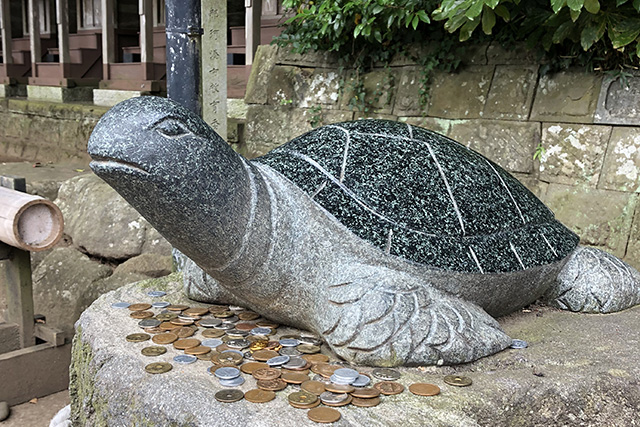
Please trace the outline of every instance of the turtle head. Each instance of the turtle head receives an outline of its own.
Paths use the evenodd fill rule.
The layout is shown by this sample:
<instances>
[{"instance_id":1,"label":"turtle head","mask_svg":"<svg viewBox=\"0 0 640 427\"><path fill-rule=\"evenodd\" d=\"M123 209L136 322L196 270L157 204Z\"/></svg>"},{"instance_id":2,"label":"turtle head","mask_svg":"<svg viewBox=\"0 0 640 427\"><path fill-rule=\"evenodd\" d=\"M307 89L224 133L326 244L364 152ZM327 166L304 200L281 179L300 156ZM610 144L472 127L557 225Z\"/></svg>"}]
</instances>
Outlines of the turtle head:
<instances>
[{"instance_id":1,"label":"turtle head","mask_svg":"<svg viewBox=\"0 0 640 427\"><path fill-rule=\"evenodd\" d=\"M239 226L234 216L246 209L250 193L247 183L247 172L244 159L238 155L197 115L173 101L158 97L145 96L130 99L117 104L100 119L89 140L88 151L93 160L90 165L93 171L117 191L176 247L183 249L181 240L186 236L190 243L212 249L212 240L234 234ZM230 252L234 249L219 247L220 252ZM211 230L202 230L204 223Z\"/></svg>"}]
</instances>

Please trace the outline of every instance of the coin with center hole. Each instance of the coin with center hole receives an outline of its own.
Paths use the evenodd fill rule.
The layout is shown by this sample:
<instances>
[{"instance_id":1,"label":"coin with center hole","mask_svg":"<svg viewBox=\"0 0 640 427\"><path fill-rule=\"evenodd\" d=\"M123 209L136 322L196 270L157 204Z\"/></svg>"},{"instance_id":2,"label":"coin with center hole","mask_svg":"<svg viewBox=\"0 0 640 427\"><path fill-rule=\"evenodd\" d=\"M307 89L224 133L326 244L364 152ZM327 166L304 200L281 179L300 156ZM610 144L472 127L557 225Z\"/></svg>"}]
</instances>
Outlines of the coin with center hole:
<instances>
[{"instance_id":1,"label":"coin with center hole","mask_svg":"<svg viewBox=\"0 0 640 427\"><path fill-rule=\"evenodd\" d=\"M244 394L241 390L235 389L223 389L214 395L215 399L221 402L228 403L235 402L240 400L244 398Z\"/></svg>"},{"instance_id":2,"label":"coin with center hole","mask_svg":"<svg viewBox=\"0 0 640 427\"><path fill-rule=\"evenodd\" d=\"M400 378L401 375L397 370L385 368L376 368L378 369L374 369L372 373L374 377L386 381L394 381Z\"/></svg>"},{"instance_id":3,"label":"coin with center hole","mask_svg":"<svg viewBox=\"0 0 640 427\"><path fill-rule=\"evenodd\" d=\"M402 384L392 381L382 381L374 385L374 388L378 389L382 394L389 395L393 395L401 393L404 389L404 386Z\"/></svg>"},{"instance_id":4,"label":"coin with center hole","mask_svg":"<svg viewBox=\"0 0 640 427\"><path fill-rule=\"evenodd\" d=\"M232 352L225 352L214 355L211 359L214 364L230 364L239 365L243 360L243 355Z\"/></svg>"},{"instance_id":5,"label":"coin with center hole","mask_svg":"<svg viewBox=\"0 0 640 427\"><path fill-rule=\"evenodd\" d=\"M148 334L144 333L135 333L126 336L126 340L129 342L142 342L150 339L152 337Z\"/></svg>"},{"instance_id":6,"label":"coin with center hole","mask_svg":"<svg viewBox=\"0 0 640 427\"><path fill-rule=\"evenodd\" d=\"M288 399L291 402L299 404L311 404L315 403L318 399L317 395L309 392L303 391L293 392L293 393L289 394Z\"/></svg>"},{"instance_id":7,"label":"coin with center hole","mask_svg":"<svg viewBox=\"0 0 640 427\"><path fill-rule=\"evenodd\" d=\"M409 391L415 395L426 396L434 396L440 393L440 388L434 384L422 383L415 383L409 386Z\"/></svg>"},{"instance_id":8,"label":"coin with center hole","mask_svg":"<svg viewBox=\"0 0 640 427\"><path fill-rule=\"evenodd\" d=\"M449 375L444 377L444 382L449 385L460 387L464 387L469 386L472 384L472 380L468 377L455 375Z\"/></svg>"},{"instance_id":9,"label":"coin with center hole","mask_svg":"<svg viewBox=\"0 0 640 427\"><path fill-rule=\"evenodd\" d=\"M145 371L152 374L160 374L165 373L171 370L173 366L171 364L163 362L155 362L145 366Z\"/></svg>"},{"instance_id":10,"label":"coin with center hole","mask_svg":"<svg viewBox=\"0 0 640 427\"><path fill-rule=\"evenodd\" d=\"M167 351L165 347L155 346L150 346L142 349L141 352L144 356L147 356L152 357L161 355L166 353L166 351Z\"/></svg>"},{"instance_id":11,"label":"coin with center hole","mask_svg":"<svg viewBox=\"0 0 640 427\"><path fill-rule=\"evenodd\" d=\"M307 415L309 419L315 422L320 423L332 423L338 421L341 417L340 412L336 410L331 408L322 407L318 407L308 411Z\"/></svg>"},{"instance_id":12,"label":"coin with center hole","mask_svg":"<svg viewBox=\"0 0 640 427\"><path fill-rule=\"evenodd\" d=\"M276 396L275 392L267 390L258 389L254 389L246 392L244 397L247 400L254 403L264 403L273 400Z\"/></svg>"}]
</instances>

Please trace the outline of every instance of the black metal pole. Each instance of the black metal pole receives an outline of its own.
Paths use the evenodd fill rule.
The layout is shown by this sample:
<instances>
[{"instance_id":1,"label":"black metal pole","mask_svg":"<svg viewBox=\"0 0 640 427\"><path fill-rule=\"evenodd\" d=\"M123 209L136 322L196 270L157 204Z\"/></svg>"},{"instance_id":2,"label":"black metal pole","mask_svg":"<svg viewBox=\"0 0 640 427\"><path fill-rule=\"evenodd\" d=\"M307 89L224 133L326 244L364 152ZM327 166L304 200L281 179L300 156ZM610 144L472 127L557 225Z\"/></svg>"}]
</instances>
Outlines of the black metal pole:
<instances>
[{"instance_id":1,"label":"black metal pole","mask_svg":"<svg viewBox=\"0 0 640 427\"><path fill-rule=\"evenodd\" d=\"M166 38L167 94L168 98L180 103L186 107L200 115L202 114L201 93L201 36L203 32L201 25L201 0L166 0L165 16Z\"/></svg>"}]
</instances>

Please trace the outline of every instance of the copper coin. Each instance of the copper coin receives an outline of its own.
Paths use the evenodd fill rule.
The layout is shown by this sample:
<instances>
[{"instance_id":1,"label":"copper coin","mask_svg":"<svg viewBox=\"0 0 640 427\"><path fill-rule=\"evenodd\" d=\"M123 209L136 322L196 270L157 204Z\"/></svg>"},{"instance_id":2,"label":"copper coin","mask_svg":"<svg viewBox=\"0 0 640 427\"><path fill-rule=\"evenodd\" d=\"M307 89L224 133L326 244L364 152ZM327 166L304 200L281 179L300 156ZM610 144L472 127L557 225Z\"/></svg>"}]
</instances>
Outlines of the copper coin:
<instances>
[{"instance_id":1,"label":"copper coin","mask_svg":"<svg viewBox=\"0 0 640 427\"><path fill-rule=\"evenodd\" d=\"M374 388L378 389L382 394L389 395L393 395L401 393L404 389L404 386L402 384L392 381L383 381L375 384Z\"/></svg>"},{"instance_id":2,"label":"copper coin","mask_svg":"<svg viewBox=\"0 0 640 427\"><path fill-rule=\"evenodd\" d=\"M415 383L409 386L409 391L414 394L422 396L432 396L436 395L440 393L440 388L436 385L425 383Z\"/></svg>"},{"instance_id":3,"label":"copper coin","mask_svg":"<svg viewBox=\"0 0 640 427\"><path fill-rule=\"evenodd\" d=\"M209 313L209 312L208 308L203 308L193 307L185 310L181 313L190 316L204 316L204 315Z\"/></svg>"},{"instance_id":4,"label":"copper coin","mask_svg":"<svg viewBox=\"0 0 640 427\"><path fill-rule=\"evenodd\" d=\"M326 363L330 360L329 357L323 354L306 354L302 356L300 356L304 359L313 364L324 363Z\"/></svg>"},{"instance_id":5,"label":"copper coin","mask_svg":"<svg viewBox=\"0 0 640 427\"><path fill-rule=\"evenodd\" d=\"M379 397L369 398L362 398L354 397L351 403L355 406L360 407L372 407L376 406L380 403L380 399Z\"/></svg>"},{"instance_id":6,"label":"copper coin","mask_svg":"<svg viewBox=\"0 0 640 427\"><path fill-rule=\"evenodd\" d=\"M268 390L257 389L253 389L246 392L244 397L248 401L255 403L264 403L273 400L276 396L275 392Z\"/></svg>"},{"instance_id":7,"label":"copper coin","mask_svg":"<svg viewBox=\"0 0 640 427\"><path fill-rule=\"evenodd\" d=\"M173 313L161 313L155 316L156 319L164 322L165 321L169 321L173 319L177 318L177 314Z\"/></svg>"},{"instance_id":8,"label":"copper coin","mask_svg":"<svg viewBox=\"0 0 640 427\"><path fill-rule=\"evenodd\" d=\"M280 325L276 323L266 320L262 320L255 323L260 327L262 327L274 329L278 328Z\"/></svg>"},{"instance_id":9,"label":"copper coin","mask_svg":"<svg viewBox=\"0 0 640 427\"><path fill-rule=\"evenodd\" d=\"M342 417L339 411L329 408L323 407L319 407L310 410L307 415L309 419L315 422L320 423L330 423L338 421Z\"/></svg>"},{"instance_id":10,"label":"copper coin","mask_svg":"<svg viewBox=\"0 0 640 427\"><path fill-rule=\"evenodd\" d=\"M236 402L240 400L244 397L244 393L240 390L236 389L223 389L218 392L214 395L215 399L221 402L228 403Z\"/></svg>"},{"instance_id":11,"label":"copper coin","mask_svg":"<svg viewBox=\"0 0 640 427\"><path fill-rule=\"evenodd\" d=\"M340 368L340 366L336 365L332 365L324 363L320 363L313 365L311 368L312 372L319 374L327 378L330 378L336 370Z\"/></svg>"},{"instance_id":12,"label":"copper coin","mask_svg":"<svg viewBox=\"0 0 640 427\"><path fill-rule=\"evenodd\" d=\"M173 343L174 348L182 350L184 350L188 348L195 347L200 345L200 340L193 338L189 338L191 339L182 339L178 340Z\"/></svg>"},{"instance_id":13,"label":"copper coin","mask_svg":"<svg viewBox=\"0 0 640 427\"><path fill-rule=\"evenodd\" d=\"M144 333L135 333L126 336L126 340L129 342L142 342L150 339L152 337L148 334Z\"/></svg>"},{"instance_id":14,"label":"copper coin","mask_svg":"<svg viewBox=\"0 0 640 427\"><path fill-rule=\"evenodd\" d=\"M258 380L269 380L279 378L281 374L279 370L272 368L263 368L257 369L252 372L253 377Z\"/></svg>"},{"instance_id":15,"label":"copper coin","mask_svg":"<svg viewBox=\"0 0 640 427\"><path fill-rule=\"evenodd\" d=\"M152 374L158 374L165 373L171 370L173 366L171 364L163 362L154 362L156 363L152 363L145 366L145 371Z\"/></svg>"},{"instance_id":16,"label":"copper coin","mask_svg":"<svg viewBox=\"0 0 640 427\"><path fill-rule=\"evenodd\" d=\"M314 394L318 395L322 394L325 390L325 386L322 382L309 380L304 382L300 385L301 389Z\"/></svg>"},{"instance_id":17,"label":"copper coin","mask_svg":"<svg viewBox=\"0 0 640 427\"><path fill-rule=\"evenodd\" d=\"M455 375L449 375L444 377L444 381L445 383L453 386L464 387L469 386L472 384L472 380L468 377L461 376Z\"/></svg>"},{"instance_id":18,"label":"copper coin","mask_svg":"<svg viewBox=\"0 0 640 427\"><path fill-rule=\"evenodd\" d=\"M229 311L229 306L219 305L213 305L208 308L209 312L213 314L214 313L218 312Z\"/></svg>"},{"instance_id":19,"label":"copper coin","mask_svg":"<svg viewBox=\"0 0 640 427\"><path fill-rule=\"evenodd\" d=\"M314 408L319 406L322 402L318 399L313 403L309 404L297 403L290 401L289 402L290 405L295 408L302 409L309 409Z\"/></svg>"},{"instance_id":20,"label":"copper coin","mask_svg":"<svg viewBox=\"0 0 640 427\"><path fill-rule=\"evenodd\" d=\"M238 313L238 317L240 320L247 321L258 319L261 316L258 314L253 312L245 311L246 312L242 312Z\"/></svg>"},{"instance_id":21,"label":"copper coin","mask_svg":"<svg viewBox=\"0 0 640 427\"><path fill-rule=\"evenodd\" d=\"M322 403L327 406L338 407L340 407L348 405L352 402L354 396L348 395L348 397L344 400L340 402L336 403L331 403L324 401Z\"/></svg>"},{"instance_id":22,"label":"copper coin","mask_svg":"<svg viewBox=\"0 0 640 427\"><path fill-rule=\"evenodd\" d=\"M186 354L195 355L205 354L210 352L212 350L208 347L204 346L198 346L194 347L191 347L184 350L185 355Z\"/></svg>"},{"instance_id":23,"label":"copper coin","mask_svg":"<svg viewBox=\"0 0 640 427\"><path fill-rule=\"evenodd\" d=\"M277 391L285 389L288 384L279 378L274 379L269 379L257 380L256 384L257 384L258 388L265 390Z\"/></svg>"},{"instance_id":24,"label":"copper coin","mask_svg":"<svg viewBox=\"0 0 640 427\"><path fill-rule=\"evenodd\" d=\"M293 392L293 393L289 394L288 398L289 402L306 405L310 405L316 402L318 399L317 395L309 392L303 391Z\"/></svg>"},{"instance_id":25,"label":"copper coin","mask_svg":"<svg viewBox=\"0 0 640 427\"><path fill-rule=\"evenodd\" d=\"M266 349L268 350L279 351L282 347L282 345L278 342L280 341L269 341L267 344Z\"/></svg>"},{"instance_id":26,"label":"copper coin","mask_svg":"<svg viewBox=\"0 0 640 427\"><path fill-rule=\"evenodd\" d=\"M315 354L320 352L320 348L321 347L307 344L301 344L296 347L296 349L300 352L306 354Z\"/></svg>"},{"instance_id":27,"label":"copper coin","mask_svg":"<svg viewBox=\"0 0 640 427\"><path fill-rule=\"evenodd\" d=\"M332 384L329 384L325 385L325 389L328 391L336 393L350 393L354 391L355 389L356 388L350 385L345 385L330 383Z\"/></svg>"},{"instance_id":28,"label":"copper coin","mask_svg":"<svg viewBox=\"0 0 640 427\"><path fill-rule=\"evenodd\" d=\"M178 339L177 335L173 333L161 333L163 334L159 334L152 337L152 341L157 344L165 345L170 344L174 342Z\"/></svg>"},{"instance_id":29,"label":"copper coin","mask_svg":"<svg viewBox=\"0 0 640 427\"><path fill-rule=\"evenodd\" d=\"M254 352L252 355L255 360L262 361L266 361L272 358L279 356L280 355L276 351L264 349L263 350L259 350Z\"/></svg>"},{"instance_id":30,"label":"copper coin","mask_svg":"<svg viewBox=\"0 0 640 427\"><path fill-rule=\"evenodd\" d=\"M195 356L199 359L197 360L210 361L211 361L212 356L215 354L217 354L211 351L210 352L202 354L198 354Z\"/></svg>"},{"instance_id":31,"label":"copper coin","mask_svg":"<svg viewBox=\"0 0 640 427\"><path fill-rule=\"evenodd\" d=\"M193 336L196 330L190 327L180 327L178 328L171 331L171 332L175 334L180 338L187 338Z\"/></svg>"},{"instance_id":32,"label":"copper coin","mask_svg":"<svg viewBox=\"0 0 640 427\"><path fill-rule=\"evenodd\" d=\"M226 352L224 353L220 353L212 356L211 361L215 364L231 364L238 365L243 362L243 356L237 353L233 352Z\"/></svg>"},{"instance_id":33,"label":"copper coin","mask_svg":"<svg viewBox=\"0 0 640 427\"><path fill-rule=\"evenodd\" d=\"M189 306L176 304L175 305L171 305L166 307L167 310L175 312L180 312L189 308Z\"/></svg>"},{"instance_id":34,"label":"copper coin","mask_svg":"<svg viewBox=\"0 0 640 427\"><path fill-rule=\"evenodd\" d=\"M153 357L161 355L166 353L166 351L167 351L165 347L157 346L150 346L142 349L141 352L144 356Z\"/></svg>"},{"instance_id":35,"label":"copper coin","mask_svg":"<svg viewBox=\"0 0 640 427\"><path fill-rule=\"evenodd\" d=\"M292 384L301 384L306 381L310 381L308 375L296 372L282 372L281 377L285 382Z\"/></svg>"},{"instance_id":36,"label":"copper coin","mask_svg":"<svg viewBox=\"0 0 640 427\"><path fill-rule=\"evenodd\" d=\"M186 320L181 318L171 319L170 322L171 324L179 326L186 326L191 325L195 322L192 320Z\"/></svg>"},{"instance_id":37,"label":"copper coin","mask_svg":"<svg viewBox=\"0 0 640 427\"><path fill-rule=\"evenodd\" d=\"M221 337L226 333L222 330L212 329L208 329L203 331L202 332L202 336L206 338L217 338Z\"/></svg>"},{"instance_id":38,"label":"copper coin","mask_svg":"<svg viewBox=\"0 0 640 427\"><path fill-rule=\"evenodd\" d=\"M242 364L240 368L242 372L246 373L251 375L255 370L261 369L268 368L268 365L266 363L256 362L249 362Z\"/></svg>"},{"instance_id":39,"label":"copper coin","mask_svg":"<svg viewBox=\"0 0 640 427\"><path fill-rule=\"evenodd\" d=\"M130 317L137 319L143 319L150 318L154 316L154 313L150 311L134 311L130 313Z\"/></svg>"},{"instance_id":40,"label":"copper coin","mask_svg":"<svg viewBox=\"0 0 640 427\"><path fill-rule=\"evenodd\" d=\"M255 324L251 323L239 323L237 324L236 325L236 329L243 331L249 331L255 328L256 326Z\"/></svg>"},{"instance_id":41,"label":"copper coin","mask_svg":"<svg viewBox=\"0 0 640 427\"><path fill-rule=\"evenodd\" d=\"M365 399L377 397L380 395L380 391L378 389L372 388L356 388L352 393L351 391L351 395L358 398L363 398Z\"/></svg>"},{"instance_id":42,"label":"copper coin","mask_svg":"<svg viewBox=\"0 0 640 427\"><path fill-rule=\"evenodd\" d=\"M179 325L175 325L169 322L164 322L159 325L160 330L161 329L167 331L176 329L181 327Z\"/></svg>"},{"instance_id":43,"label":"copper coin","mask_svg":"<svg viewBox=\"0 0 640 427\"><path fill-rule=\"evenodd\" d=\"M131 311L142 311L147 310L152 307L151 304L145 303L135 303L137 304L132 304L127 308Z\"/></svg>"}]
</instances>

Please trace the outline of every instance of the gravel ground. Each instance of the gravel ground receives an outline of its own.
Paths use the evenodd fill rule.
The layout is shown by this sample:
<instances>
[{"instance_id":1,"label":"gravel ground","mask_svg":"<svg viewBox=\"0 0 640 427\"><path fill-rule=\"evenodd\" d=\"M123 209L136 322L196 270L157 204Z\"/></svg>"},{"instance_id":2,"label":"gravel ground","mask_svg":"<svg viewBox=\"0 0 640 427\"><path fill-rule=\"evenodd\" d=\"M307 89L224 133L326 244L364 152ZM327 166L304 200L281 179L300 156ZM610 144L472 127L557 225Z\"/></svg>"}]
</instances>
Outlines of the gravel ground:
<instances>
[{"instance_id":1,"label":"gravel ground","mask_svg":"<svg viewBox=\"0 0 640 427\"><path fill-rule=\"evenodd\" d=\"M68 390L64 390L38 399L35 403L31 403L27 402L22 404L11 407L11 414L7 420L0 422L0 427L48 427L51 420L58 411L70 403Z\"/></svg>"}]
</instances>

